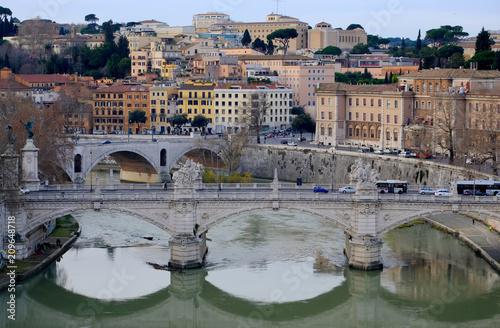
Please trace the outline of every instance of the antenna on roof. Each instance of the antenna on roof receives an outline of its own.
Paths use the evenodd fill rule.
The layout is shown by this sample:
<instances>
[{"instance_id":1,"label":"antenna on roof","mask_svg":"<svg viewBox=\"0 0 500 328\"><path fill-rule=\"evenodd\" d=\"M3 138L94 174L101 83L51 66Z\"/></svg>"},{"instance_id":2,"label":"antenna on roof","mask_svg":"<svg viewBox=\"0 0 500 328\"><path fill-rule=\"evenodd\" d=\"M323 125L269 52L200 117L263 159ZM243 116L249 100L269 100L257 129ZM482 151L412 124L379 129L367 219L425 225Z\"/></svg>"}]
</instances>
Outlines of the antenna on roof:
<instances>
[{"instance_id":1,"label":"antenna on roof","mask_svg":"<svg viewBox=\"0 0 500 328\"><path fill-rule=\"evenodd\" d=\"M276 3L276 14L279 14L279 2L284 2L284 0L272 0L273 2L275 1Z\"/></svg>"}]
</instances>

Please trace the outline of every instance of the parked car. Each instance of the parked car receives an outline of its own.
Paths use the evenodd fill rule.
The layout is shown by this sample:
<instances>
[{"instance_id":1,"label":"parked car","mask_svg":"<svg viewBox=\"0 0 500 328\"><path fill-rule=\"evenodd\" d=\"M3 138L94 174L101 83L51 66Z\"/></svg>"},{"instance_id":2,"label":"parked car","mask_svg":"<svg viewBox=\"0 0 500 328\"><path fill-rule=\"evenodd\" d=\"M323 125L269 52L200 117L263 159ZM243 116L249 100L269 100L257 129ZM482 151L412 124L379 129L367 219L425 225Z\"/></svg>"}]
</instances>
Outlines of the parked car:
<instances>
[{"instance_id":1,"label":"parked car","mask_svg":"<svg viewBox=\"0 0 500 328\"><path fill-rule=\"evenodd\" d=\"M320 186L315 186L313 189L314 193L328 193L329 191L329 190Z\"/></svg>"},{"instance_id":2,"label":"parked car","mask_svg":"<svg viewBox=\"0 0 500 328\"><path fill-rule=\"evenodd\" d=\"M288 144L288 141L286 140L281 140L281 144Z\"/></svg>"},{"instance_id":3,"label":"parked car","mask_svg":"<svg viewBox=\"0 0 500 328\"><path fill-rule=\"evenodd\" d=\"M349 186L344 186L346 187L339 188L339 192L344 193L355 193L356 191L357 190L353 187Z\"/></svg>"},{"instance_id":4,"label":"parked car","mask_svg":"<svg viewBox=\"0 0 500 328\"><path fill-rule=\"evenodd\" d=\"M104 131L94 131L94 134L97 135L104 135L105 134Z\"/></svg>"},{"instance_id":5,"label":"parked car","mask_svg":"<svg viewBox=\"0 0 500 328\"><path fill-rule=\"evenodd\" d=\"M107 134L117 134L117 131L113 131L115 130L111 131Z\"/></svg>"},{"instance_id":6,"label":"parked car","mask_svg":"<svg viewBox=\"0 0 500 328\"><path fill-rule=\"evenodd\" d=\"M392 154L393 152L391 149L387 148L383 150L384 154Z\"/></svg>"},{"instance_id":7,"label":"parked car","mask_svg":"<svg viewBox=\"0 0 500 328\"><path fill-rule=\"evenodd\" d=\"M304 137L298 137L298 139L297 139L299 142L304 141L306 141L306 138Z\"/></svg>"},{"instance_id":8,"label":"parked car","mask_svg":"<svg viewBox=\"0 0 500 328\"><path fill-rule=\"evenodd\" d=\"M419 193L422 195L424 195L428 194L433 195L435 194L435 190L431 189L433 188L428 188L424 187L419 189Z\"/></svg>"},{"instance_id":9,"label":"parked car","mask_svg":"<svg viewBox=\"0 0 500 328\"><path fill-rule=\"evenodd\" d=\"M105 140L107 141L103 141L102 144L109 144L112 142L109 140Z\"/></svg>"},{"instance_id":10,"label":"parked car","mask_svg":"<svg viewBox=\"0 0 500 328\"><path fill-rule=\"evenodd\" d=\"M297 143L293 142L289 142L288 145L291 146L297 146Z\"/></svg>"},{"instance_id":11,"label":"parked car","mask_svg":"<svg viewBox=\"0 0 500 328\"><path fill-rule=\"evenodd\" d=\"M410 157L410 153L408 152L403 151L399 153L398 156L401 157L409 158Z\"/></svg>"},{"instance_id":12,"label":"parked car","mask_svg":"<svg viewBox=\"0 0 500 328\"><path fill-rule=\"evenodd\" d=\"M269 138L273 138L274 136L274 134L272 133L270 133L265 137Z\"/></svg>"},{"instance_id":13,"label":"parked car","mask_svg":"<svg viewBox=\"0 0 500 328\"><path fill-rule=\"evenodd\" d=\"M435 191L435 195L438 196L452 196L452 192L450 190L444 189L439 189Z\"/></svg>"},{"instance_id":14,"label":"parked car","mask_svg":"<svg viewBox=\"0 0 500 328\"><path fill-rule=\"evenodd\" d=\"M364 153L368 152L364 149L362 148L361 148L357 150L357 152Z\"/></svg>"},{"instance_id":15,"label":"parked car","mask_svg":"<svg viewBox=\"0 0 500 328\"><path fill-rule=\"evenodd\" d=\"M486 196L487 194L483 192L482 192L479 190L464 190L463 194L466 195L470 195L470 196L474 195L479 196Z\"/></svg>"},{"instance_id":16,"label":"parked car","mask_svg":"<svg viewBox=\"0 0 500 328\"><path fill-rule=\"evenodd\" d=\"M374 154L384 154L384 151L380 150L376 150L375 149Z\"/></svg>"}]
</instances>

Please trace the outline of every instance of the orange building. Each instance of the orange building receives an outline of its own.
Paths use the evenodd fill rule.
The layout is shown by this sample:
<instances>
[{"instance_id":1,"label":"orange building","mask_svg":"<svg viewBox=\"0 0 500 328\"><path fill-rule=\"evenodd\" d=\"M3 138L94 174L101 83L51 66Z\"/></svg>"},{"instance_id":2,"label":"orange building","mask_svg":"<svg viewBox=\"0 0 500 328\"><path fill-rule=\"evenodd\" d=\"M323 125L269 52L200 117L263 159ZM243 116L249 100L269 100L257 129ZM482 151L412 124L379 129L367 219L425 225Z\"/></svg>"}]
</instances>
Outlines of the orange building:
<instances>
[{"instance_id":1,"label":"orange building","mask_svg":"<svg viewBox=\"0 0 500 328\"><path fill-rule=\"evenodd\" d=\"M94 106L93 129L94 133L126 133L130 130L131 133L138 133L145 132L149 129L151 124L150 101L150 92L148 87L137 85L115 85L105 88L99 88L93 92ZM146 122L138 128L136 123L129 125L129 114L137 109L145 112L146 118Z\"/></svg>"}]
</instances>

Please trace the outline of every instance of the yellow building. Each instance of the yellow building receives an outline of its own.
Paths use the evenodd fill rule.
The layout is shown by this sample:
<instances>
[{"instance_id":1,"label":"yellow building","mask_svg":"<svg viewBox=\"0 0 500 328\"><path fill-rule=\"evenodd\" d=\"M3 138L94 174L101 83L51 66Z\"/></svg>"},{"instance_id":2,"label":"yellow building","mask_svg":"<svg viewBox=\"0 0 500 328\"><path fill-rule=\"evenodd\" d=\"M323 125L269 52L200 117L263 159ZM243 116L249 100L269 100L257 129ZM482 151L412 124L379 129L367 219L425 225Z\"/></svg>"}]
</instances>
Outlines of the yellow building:
<instances>
[{"instance_id":1,"label":"yellow building","mask_svg":"<svg viewBox=\"0 0 500 328\"><path fill-rule=\"evenodd\" d=\"M190 123L196 115L203 115L208 119L211 124L214 120L214 88L217 83L199 81L193 82L189 81L179 88L178 93L178 102L177 100L179 114L186 114Z\"/></svg>"},{"instance_id":2,"label":"yellow building","mask_svg":"<svg viewBox=\"0 0 500 328\"><path fill-rule=\"evenodd\" d=\"M266 22L244 23L233 23L235 22L221 24L217 24L227 29L235 29L242 34L248 29L252 41L259 38L265 42L267 42L267 35L268 35L277 30L282 29L292 28L296 29L298 34L297 38L290 40L288 52L294 52L300 49L307 48L308 42L308 24L292 17L279 15L279 14L266 15Z\"/></svg>"},{"instance_id":3,"label":"yellow building","mask_svg":"<svg viewBox=\"0 0 500 328\"><path fill-rule=\"evenodd\" d=\"M177 65L173 64L169 64L167 60L163 58L161 72L161 77L170 81L174 81L175 80L177 76L181 74L181 68Z\"/></svg>"}]
</instances>

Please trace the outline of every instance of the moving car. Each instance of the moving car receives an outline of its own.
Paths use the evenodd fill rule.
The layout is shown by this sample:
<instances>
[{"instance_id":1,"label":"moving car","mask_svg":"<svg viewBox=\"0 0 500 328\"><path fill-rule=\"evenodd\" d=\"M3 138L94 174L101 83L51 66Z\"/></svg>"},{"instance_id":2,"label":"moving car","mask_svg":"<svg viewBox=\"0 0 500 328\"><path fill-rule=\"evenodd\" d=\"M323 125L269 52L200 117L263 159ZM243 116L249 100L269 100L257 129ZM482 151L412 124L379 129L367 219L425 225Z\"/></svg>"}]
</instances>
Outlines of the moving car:
<instances>
[{"instance_id":1,"label":"moving car","mask_svg":"<svg viewBox=\"0 0 500 328\"><path fill-rule=\"evenodd\" d=\"M356 189L355 188L350 186L346 186L346 187L339 188L339 192L344 193L355 193L356 191Z\"/></svg>"},{"instance_id":2,"label":"moving car","mask_svg":"<svg viewBox=\"0 0 500 328\"><path fill-rule=\"evenodd\" d=\"M375 149L374 154L384 154L384 151L380 150L376 150Z\"/></svg>"},{"instance_id":3,"label":"moving car","mask_svg":"<svg viewBox=\"0 0 500 328\"><path fill-rule=\"evenodd\" d=\"M105 141L103 141L102 144L109 144L112 142L108 140Z\"/></svg>"},{"instance_id":4,"label":"moving car","mask_svg":"<svg viewBox=\"0 0 500 328\"><path fill-rule=\"evenodd\" d=\"M426 194L430 195L434 195L435 194L435 190L431 189L433 188L428 188L424 187L419 189L419 193L422 195L426 195Z\"/></svg>"},{"instance_id":5,"label":"moving car","mask_svg":"<svg viewBox=\"0 0 500 328\"><path fill-rule=\"evenodd\" d=\"M299 142L304 141L306 141L306 138L304 137L298 137L298 139L297 139Z\"/></svg>"},{"instance_id":6,"label":"moving car","mask_svg":"<svg viewBox=\"0 0 500 328\"><path fill-rule=\"evenodd\" d=\"M398 156L401 157L409 158L410 157L410 153L408 152L403 151L399 153Z\"/></svg>"},{"instance_id":7,"label":"moving car","mask_svg":"<svg viewBox=\"0 0 500 328\"><path fill-rule=\"evenodd\" d=\"M288 145L291 146L297 146L297 143L293 142L289 142Z\"/></svg>"},{"instance_id":8,"label":"moving car","mask_svg":"<svg viewBox=\"0 0 500 328\"><path fill-rule=\"evenodd\" d=\"M452 192L450 190L444 189L439 189L435 191L435 195L438 196L452 196Z\"/></svg>"},{"instance_id":9,"label":"moving car","mask_svg":"<svg viewBox=\"0 0 500 328\"><path fill-rule=\"evenodd\" d=\"M23 194L29 194L30 192L30 190L26 188L20 187L20 193Z\"/></svg>"},{"instance_id":10,"label":"moving car","mask_svg":"<svg viewBox=\"0 0 500 328\"><path fill-rule=\"evenodd\" d=\"M288 144L288 141L286 140L281 140L281 144Z\"/></svg>"},{"instance_id":11,"label":"moving car","mask_svg":"<svg viewBox=\"0 0 500 328\"><path fill-rule=\"evenodd\" d=\"M274 136L274 134L272 133L270 133L265 137L269 138L273 138Z\"/></svg>"},{"instance_id":12,"label":"moving car","mask_svg":"<svg viewBox=\"0 0 500 328\"><path fill-rule=\"evenodd\" d=\"M328 193L329 191L329 190L320 186L315 186L313 190L314 192L315 193L319 193L317 192L324 193Z\"/></svg>"}]
</instances>

